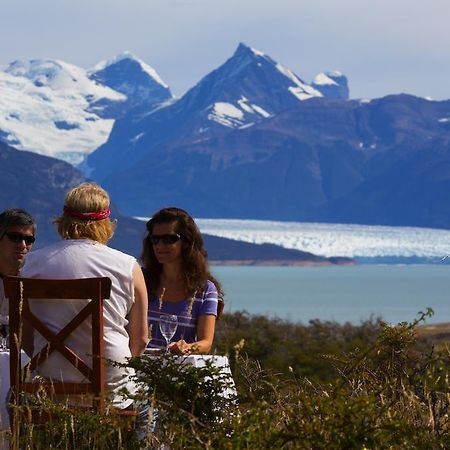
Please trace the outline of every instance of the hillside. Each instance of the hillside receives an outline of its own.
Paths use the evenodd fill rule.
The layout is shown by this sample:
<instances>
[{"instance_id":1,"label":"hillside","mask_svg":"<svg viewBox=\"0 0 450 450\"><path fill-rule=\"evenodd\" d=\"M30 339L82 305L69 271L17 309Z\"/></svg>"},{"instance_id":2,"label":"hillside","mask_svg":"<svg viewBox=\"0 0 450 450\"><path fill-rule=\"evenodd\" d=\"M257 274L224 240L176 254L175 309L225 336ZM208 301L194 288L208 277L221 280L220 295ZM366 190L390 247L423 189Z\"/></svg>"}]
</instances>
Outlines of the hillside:
<instances>
[{"instance_id":1,"label":"hillside","mask_svg":"<svg viewBox=\"0 0 450 450\"><path fill-rule=\"evenodd\" d=\"M86 180L81 173L65 162L52 158L25 151L19 151L0 142L0 211L13 207L20 207L31 213L35 218L38 224L36 248L41 247L57 240L58 236L51 220L61 213L64 197L68 189ZM205 240L210 259L224 262L233 260L236 264L249 263L263 263L269 260L274 261L278 264L284 263L295 264L332 264L349 263L353 261L346 258L341 259L322 258L312 254L293 250L289 250L273 245L255 245L206 235ZM145 227L142 221L122 216L117 207L112 203L112 217L117 219L118 223L116 232L110 243L111 246L138 257L140 255L142 239L145 233Z\"/></svg>"}]
</instances>

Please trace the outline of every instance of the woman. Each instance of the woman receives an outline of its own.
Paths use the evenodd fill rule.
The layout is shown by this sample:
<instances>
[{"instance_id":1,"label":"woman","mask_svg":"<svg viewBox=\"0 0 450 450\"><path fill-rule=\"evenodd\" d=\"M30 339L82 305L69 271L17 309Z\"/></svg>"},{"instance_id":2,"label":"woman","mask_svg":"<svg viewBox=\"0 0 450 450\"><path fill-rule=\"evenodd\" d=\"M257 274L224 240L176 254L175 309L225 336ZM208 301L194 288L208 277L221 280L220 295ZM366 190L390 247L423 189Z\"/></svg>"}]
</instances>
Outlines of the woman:
<instances>
[{"instance_id":1,"label":"woman","mask_svg":"<svg viewBox=\"0 0 450 450\"><path fill-rule=\"evenodd\" d=\"M21 273L26 277L62 279L98 277L109 277L112 282L110 299L104 302L104 342L105 358L124 363L126 358L142 354L148 341L147 314L147 294L141 269L135 258L106 246L113 234L114 225L109 218L109 196L101 187L93 183L84 183L68 192L65 200L63 214L54 221L62 240L54 244L31 253L28 257ZM43 300L33 302L32 310L47 326L55 331L61 329L84 305L82 301L51 302ZM122 409L131 405L132 400L123 398L119 392L123 387L133 391L135 386L129 381L132 370L106 365L105 370L106 389L110 392L113 406ZM81 382L84 377L56 352L49 356L46 362L40 366L40 375L67 382ZM67 341L68 345L81 355L89 355L93 352L90 347L91 325L90 321L85 321ZM34 337L34 347L38 352L47 342L37 332Z\"/></svg>"},{"instance_id":2,"label":"woman","mask_svg":"<svg viewBox=\"0 0 450 450\"><path fill-rule=\"evenodd\" d=\"M191 216L182 209L173 207L161 209L146 224L148 233L143 242L142 262L149 296L148 318L151 335L149 347L160 348L165 347L165 341L159 329L159 320L161 313L178 315L178 327L168 350L175 353L208 353L212 346L216 318L218 314L218 300L222 300L221 286L209 271L202 237L198 228Z\"/></svg>"}]
</instances>

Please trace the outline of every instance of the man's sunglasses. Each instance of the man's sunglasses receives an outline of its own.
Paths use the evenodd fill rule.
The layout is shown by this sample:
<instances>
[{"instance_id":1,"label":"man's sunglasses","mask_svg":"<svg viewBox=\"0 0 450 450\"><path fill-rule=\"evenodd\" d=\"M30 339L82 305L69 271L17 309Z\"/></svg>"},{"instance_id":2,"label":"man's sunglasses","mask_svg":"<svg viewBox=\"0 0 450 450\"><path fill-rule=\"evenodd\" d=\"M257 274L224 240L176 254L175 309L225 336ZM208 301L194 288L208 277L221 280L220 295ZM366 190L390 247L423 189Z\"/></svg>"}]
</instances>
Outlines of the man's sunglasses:
<instances>
[{"instance_id":1,"label":"man's sunglasses","mask_svg":"<svg viewBox=\"0 0 450 450\"><path fill-rule=\"evenodd\" d=\"M179 234L171 234L155 235L153 234L148 236L148 238L151 242L153 245L157 245L160 241L165 244L174 244L182 238Z\"/></svg>"},{"instance_id":2,"label":"man's sunglasses","mask_svg":"<svg viewBox=\"0 0 450 450\"><path fill-rule=\"evenodd\" d=\"M4 235L11 241L15 243L20 243L24 241L26 245L31 245L35 242L36 238L35 237L31 235L27 235L17 232L5 232Z\"/></svg>"}]
</instances>

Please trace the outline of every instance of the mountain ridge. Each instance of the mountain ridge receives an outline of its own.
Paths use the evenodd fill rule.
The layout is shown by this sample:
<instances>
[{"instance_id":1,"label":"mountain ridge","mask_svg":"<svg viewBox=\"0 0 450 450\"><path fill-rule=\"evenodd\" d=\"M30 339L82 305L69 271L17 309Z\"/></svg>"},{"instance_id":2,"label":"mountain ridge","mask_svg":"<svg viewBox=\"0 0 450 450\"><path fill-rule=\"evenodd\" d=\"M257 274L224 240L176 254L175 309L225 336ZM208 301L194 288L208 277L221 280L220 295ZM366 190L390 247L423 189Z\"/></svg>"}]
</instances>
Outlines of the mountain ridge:
<instances>
[{"instance_id":1,"label":"mountain ridge","mask_svg":"<svg viewBox=\"0 0 450 450\"><path fill-rule=\"evenodd\" d=\"M86 166L92 168L91 175L102 182L108 175L136 163L147 154L152 152L161 153L167 151L178 143L189 141L204 141L227 133L231 130L251 126L300 102L313 97L322 97L321 93L304 82L294 73L263 53L241 43L232 56L219 67L208 74L174 103L142 118L131 111L116 121L108 141L87 157Z\"/></svg>"},{"instance_id":2,"label":"mountain ridge","mask_svg":"<svg viewBox=\"0 0 450 450\"><path fill-rule=\"evenodd\" d=\"M84 176L76 169L66 162L53 158L26 151L20 151L0 142L0 211L10 208L22 208L28 211L37 221L37 237L35 249L59 240L55 225L51 223L53 219L61 214L65 195L69 189L85 181ZM270 260L276 260L278 264L327 265L354 264L352 258L329 258L295 250L291 250L275 245L258 245L212 236L204 234L206 247L212 260L240 264L263 264ZM139 258L141 251L142 240L145 234L145 226L143 222L121 214L112 198L111 210L113 218L118 219L118 226L109 245ZM28 169L25 177L23 167Z\"/></svg>"},{"instance_id":3,"label":"mountain ridge","mask_svg":"<svg viewBox=\"0 0 450 450\"><path fill-rule=\"evenodd\" d=\"M321 73L308 84L290 70L258 50L241 43L232 56L204 77L179 99L174 98L164 84L153 80L162 97L155 95L137 105L129 102L129 107L115 116L114 108L125 102L86 98L85 114L92 114L97 106L101 115L85 117L85 123L98 122L100 116L114 115L109 124L112 128L105 142L89 155L79 167L109 190L125 214L136 216L150 215L161 207L175 204L188 210L196 217L222 217L419 226L445 228L450 226L449 190L450 178L450 101L433 101L405 94L392 95L366 101L349 99L348 79L342 73L335 71ZM126 93L142 91L127 84L127 73L147 73L135 57L123 55L100 66L94 71L103 81ZM0 87L20 81L43 95L56 78L42 78L42 74L52 74L51 67L45 67L27 82L20 74L28 68L15 64L16 79L8 73L0 73ZM4 123L20 123L21 114L13 109L0 116L0 140L15 142ZM77 124L67 118L54 116L51 125L62 135L76 133ZM101 72L115 66L117 73ZM98 83L88 77L85 72L86 83ZM35 137L34 133L26 132L26 136ZM109 133L103 128L103 137Z\"/></svg>"}]
</instances>

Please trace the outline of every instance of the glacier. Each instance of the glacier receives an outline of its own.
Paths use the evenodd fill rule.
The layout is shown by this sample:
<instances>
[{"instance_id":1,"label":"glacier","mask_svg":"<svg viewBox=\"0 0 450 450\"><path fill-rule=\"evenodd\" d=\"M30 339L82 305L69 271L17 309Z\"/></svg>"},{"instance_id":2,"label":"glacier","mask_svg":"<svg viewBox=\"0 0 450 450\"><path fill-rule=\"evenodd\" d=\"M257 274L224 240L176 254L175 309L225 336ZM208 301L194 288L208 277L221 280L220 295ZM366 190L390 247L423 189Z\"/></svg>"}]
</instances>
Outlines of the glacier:
<instances>
[{"instance_id":1,"label":"glacier","mask_svg":"<svg viewBox=\"0 0 450 450\"><path fill-rule=\"evenodd\" d=\"M372 225L316 223L229 219L210 219L201 218L195 220L203 233L238 240L259 244L270 243L285 247L314 253L325 257L338 256L343 256L355 258L384 258L389 257L412 258L428 258L437 262L450 253L450 230L412 227L399 227Z\"/></svg>"}]
</instances>

